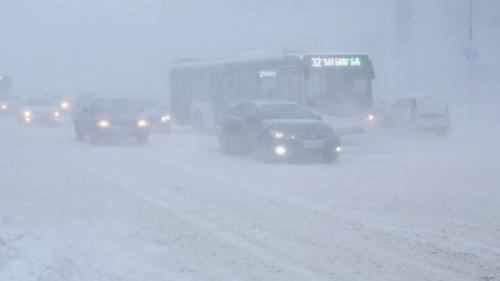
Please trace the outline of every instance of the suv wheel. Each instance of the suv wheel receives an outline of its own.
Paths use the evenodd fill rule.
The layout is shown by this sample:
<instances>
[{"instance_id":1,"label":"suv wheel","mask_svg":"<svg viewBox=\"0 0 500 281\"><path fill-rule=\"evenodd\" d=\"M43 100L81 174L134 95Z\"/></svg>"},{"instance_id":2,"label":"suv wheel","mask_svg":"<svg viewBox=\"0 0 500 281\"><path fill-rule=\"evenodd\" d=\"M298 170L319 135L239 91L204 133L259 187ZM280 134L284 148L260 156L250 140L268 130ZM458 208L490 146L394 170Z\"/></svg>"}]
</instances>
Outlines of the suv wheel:
<instances>
[{"instance_id":1,"label":"suv wheel","mask_svg":"<svg viewBox=\"0 0 500 281\"><path fill-rule=\"evenodd\" d=\"M75 136L77 141L83 141L85 140L85 136L78 125L77 124L76 122L74 128L75 132Z\"/></svg>"},{"instance_id":2,"label":"suv wheel","mask_svg":"<svg viewBox=\"0 0 500 281\"><path fill-rule=\"evenodd\" d=\"M230 154L234 153L234 145L231 140L231 137L226 133L220 133L218 138L219 142L219 147L221 152L225 154Z\"/></svg>"}]
</instances>

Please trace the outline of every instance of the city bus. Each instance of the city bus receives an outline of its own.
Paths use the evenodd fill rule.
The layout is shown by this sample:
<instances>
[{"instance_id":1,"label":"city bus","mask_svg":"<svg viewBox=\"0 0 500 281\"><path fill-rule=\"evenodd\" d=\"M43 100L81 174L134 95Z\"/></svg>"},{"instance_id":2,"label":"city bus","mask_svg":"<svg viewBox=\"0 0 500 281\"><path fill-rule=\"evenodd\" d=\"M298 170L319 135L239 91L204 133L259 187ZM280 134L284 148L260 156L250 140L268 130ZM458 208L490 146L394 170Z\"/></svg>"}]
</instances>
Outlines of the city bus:
<instances>
[{"instance_id":1,"label":"city bus","mask_svg":"<svg viewBox=\"0 0 500 281\"><path fill-rule=\"evenodd\" d=\"M199 129L215 128L222 113L231 103L247 100L256 100L265 101L274 100L295 102L323 115L341 134L363 132L363 116L372 106L373 101L372 84L374 77L373 65L368 55L362 54L328 53L282 53L275 55L262 55L231 59L184 61L177 63L170 72L170 110L176 122L193 126Z\"/></svg>"}]
</instances>

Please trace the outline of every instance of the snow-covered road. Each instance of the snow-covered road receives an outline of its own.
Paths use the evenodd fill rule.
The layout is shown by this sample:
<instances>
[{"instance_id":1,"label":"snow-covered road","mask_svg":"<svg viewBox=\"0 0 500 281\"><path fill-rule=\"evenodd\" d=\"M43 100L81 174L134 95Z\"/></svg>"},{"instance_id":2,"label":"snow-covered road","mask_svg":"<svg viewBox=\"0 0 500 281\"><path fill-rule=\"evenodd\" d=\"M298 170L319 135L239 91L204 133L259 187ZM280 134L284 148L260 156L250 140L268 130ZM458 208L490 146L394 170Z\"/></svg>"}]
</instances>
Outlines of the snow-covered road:
<instances>
[{"instance_id":1,"label":"snow-covered road","mask_svg":"<svg viewBox=\"0 0 500 281\"><path fill-rule=\"evenodd\" d=\"M185 129L179 129L168 135L153 136L148 146L124 145L96 146L75 142L70 128L20 128L8 120L0 120L0 280L125 280L287 280L409 280L414 281L433 280L500 280L500 147L497 141L468 141L455 137L443 140L426 137L378 137L349 144L338 164L305 163L301 164L265 164L243 157L233 157L219 154L214 136L197 134Z\"/></svg>"}]
</instances>

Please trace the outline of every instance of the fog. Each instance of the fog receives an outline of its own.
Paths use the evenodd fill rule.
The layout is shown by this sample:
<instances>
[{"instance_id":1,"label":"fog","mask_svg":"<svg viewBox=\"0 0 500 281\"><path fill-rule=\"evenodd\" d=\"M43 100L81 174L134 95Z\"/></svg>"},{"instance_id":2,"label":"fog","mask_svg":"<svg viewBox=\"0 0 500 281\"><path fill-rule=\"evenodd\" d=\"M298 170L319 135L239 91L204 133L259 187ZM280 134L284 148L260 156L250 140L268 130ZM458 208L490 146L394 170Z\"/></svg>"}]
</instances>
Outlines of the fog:
<instances>
[{"instance_id":1,"label":"fog","mask_svg":"<svg viewBox=\"0 0 500 281\"><path fill-rule=\"evenodd\" d=\"M500 178L497 171L500 166L500 0L368 0L252 1L136 0L0 0L0 77L8 77L12 82L8 95L0 82L0 280L66 280L373 280L471 280L500 281ZM145 97L166 103L172 100L170 73L182 59L205 61L269 54L303 52L313 54L368 54L372 61L375 75L370 88L374 103L404 97L432 96L437 112L420 112L415 106L406 108L408 116L432 115L436 128L390 120L390 110L383 114L366 107L363 113L343 119L311 107L307 122L291 121L284 125L293 128L315 124L317 128L333 128L328 140L328 155L308 155L299 160L287 155L294 147L281 146L280 139L295 140L299 135L277 126L284 120L262 121L266 134L279 140L270 149L273 159L263 158L258 143L240 151L224 143L224 121L235 119L230 110L214 117L214 124L199 126L195 110L191 108L184 124L175 110L150 113L142 108L137 116L128 112L134 128L128 139L97 140L92 131L81 131L84 118L100 132L115 127L111 117L90 107L72 108L76 98L86 93ZM70 107L45 110L54 124L37 126L37 106L11 104L10 98L59 95ZM363 133L345 134L339 132L349 126L362 128ZM147 134L136 133L144 125ZM258 122L247 116L241 120ZM277 74L264 69L269 77Z\"/></svg>"}]
</instances>

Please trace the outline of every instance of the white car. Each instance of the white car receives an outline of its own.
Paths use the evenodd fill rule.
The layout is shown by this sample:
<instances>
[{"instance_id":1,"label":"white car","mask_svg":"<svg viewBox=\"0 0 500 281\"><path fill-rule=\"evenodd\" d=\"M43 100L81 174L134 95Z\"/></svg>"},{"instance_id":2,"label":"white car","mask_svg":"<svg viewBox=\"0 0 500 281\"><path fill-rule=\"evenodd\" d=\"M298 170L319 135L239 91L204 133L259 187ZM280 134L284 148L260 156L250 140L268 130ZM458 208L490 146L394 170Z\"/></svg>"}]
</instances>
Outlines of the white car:
<instances>
[{"instance_id":1,"label":"white car","mask_svg":"<svg viewBox=\"0 0 500 281\"><path fill-rule=\"evenodd\" d=\"M388 129L403 131L420 132L426 132L433 133L439 136L443 137L447 135L449 130L450 123L448 103L442 99L427 96L425 97L406 97L397 99L387 111L383 114L383 118L379 121L381 126Z\"/></svg>"}]
</instances>

